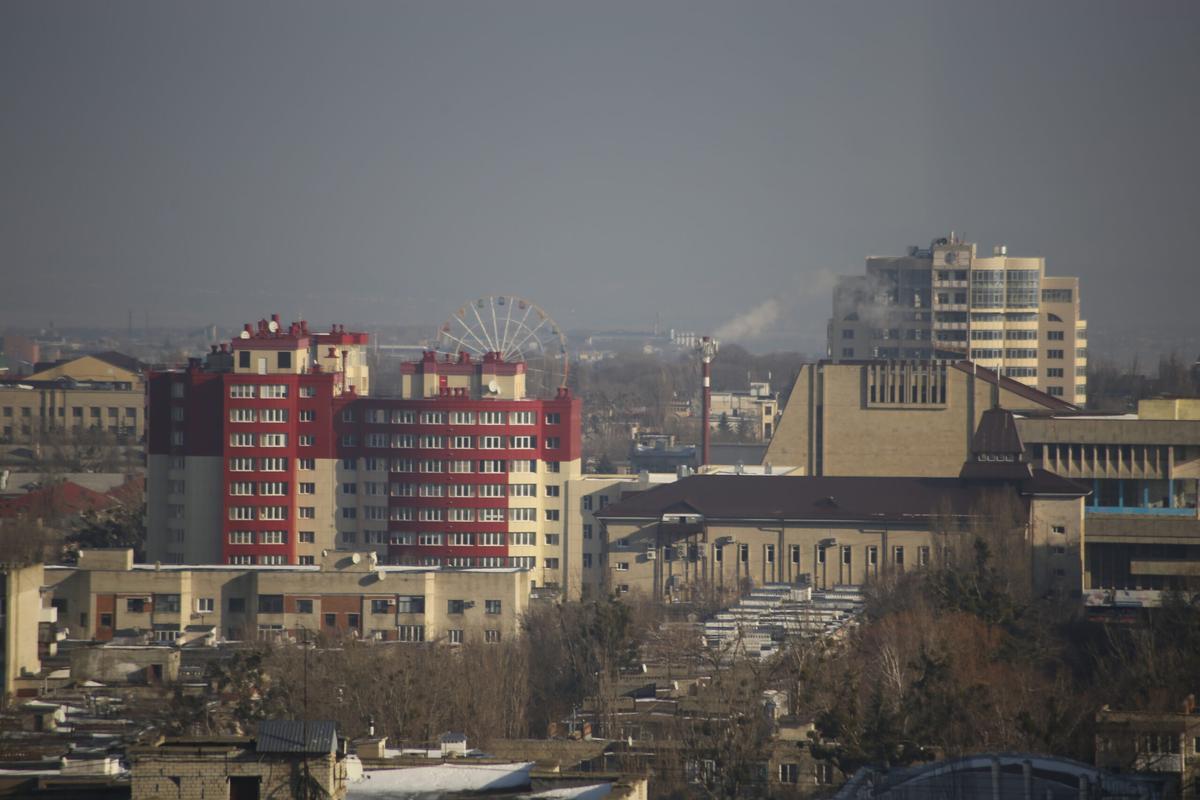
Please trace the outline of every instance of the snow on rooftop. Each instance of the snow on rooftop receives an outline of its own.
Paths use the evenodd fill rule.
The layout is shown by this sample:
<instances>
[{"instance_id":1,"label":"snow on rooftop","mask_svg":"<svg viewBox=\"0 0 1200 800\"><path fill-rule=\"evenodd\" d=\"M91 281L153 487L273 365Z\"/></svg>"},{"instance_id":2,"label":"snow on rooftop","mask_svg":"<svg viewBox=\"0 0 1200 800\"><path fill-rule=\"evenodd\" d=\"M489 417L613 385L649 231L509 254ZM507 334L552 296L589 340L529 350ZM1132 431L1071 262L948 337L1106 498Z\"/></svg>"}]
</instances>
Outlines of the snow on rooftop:
<instances>
[{"instance_id":1,"label":"snow on rooftop","mask_svg":"<svg viewBox=\"0 0 1200 800\"><path fill-rule=\"evenodd\" d=\"M529 773L535 762L475 765L443 764L431 766L369 771L364 774L363 780L348 787L347 800L370 798L374 800L407 800L411 798L437 798L448 792L483 792L518 789L530 786Z\"/></svg>"}]
</instances>

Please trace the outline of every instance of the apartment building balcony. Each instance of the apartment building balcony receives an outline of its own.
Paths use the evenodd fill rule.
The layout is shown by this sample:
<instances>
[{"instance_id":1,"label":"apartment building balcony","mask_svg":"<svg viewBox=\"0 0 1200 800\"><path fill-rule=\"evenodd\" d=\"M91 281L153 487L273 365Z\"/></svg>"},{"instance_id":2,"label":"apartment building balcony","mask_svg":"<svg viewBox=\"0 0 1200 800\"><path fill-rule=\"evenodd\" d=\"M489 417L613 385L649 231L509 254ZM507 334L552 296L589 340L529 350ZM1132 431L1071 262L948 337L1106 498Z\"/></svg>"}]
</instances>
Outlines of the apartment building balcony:
<instances>
[{"instance_id":1,"label":"apartment building balcony","mask_svg":"<svg viewBox=\"0 0 1200 800\"><path fill-rule=\"evenodd\" d=\"M958 322L944 321L935 319L932 324L933 328L936 330L967 330L969 322Z\"/></svg>"},{"instance_id":2,"label":"apartment building balcony","mask_svg":"<svg viewBox=\"0 0 1200 800\"><path fill-rule=\"evenodd\" d=\"M969 288L969 280L942 280L934 279L932 283L934 288L958 288L965 289Z\"/></svg>"},{"instance_id":3,"label":"apartment building balcony","mask_svg":"<svg viewBox=\"0 0 1200 800\"><path fill-rule=\"evenodd\" d=\"M969 305L962 303L940 303L935 300L932 306L935 313L940 312L947 312L951 311L964 312L969 311Z\"/></svg>"}]
</instances>

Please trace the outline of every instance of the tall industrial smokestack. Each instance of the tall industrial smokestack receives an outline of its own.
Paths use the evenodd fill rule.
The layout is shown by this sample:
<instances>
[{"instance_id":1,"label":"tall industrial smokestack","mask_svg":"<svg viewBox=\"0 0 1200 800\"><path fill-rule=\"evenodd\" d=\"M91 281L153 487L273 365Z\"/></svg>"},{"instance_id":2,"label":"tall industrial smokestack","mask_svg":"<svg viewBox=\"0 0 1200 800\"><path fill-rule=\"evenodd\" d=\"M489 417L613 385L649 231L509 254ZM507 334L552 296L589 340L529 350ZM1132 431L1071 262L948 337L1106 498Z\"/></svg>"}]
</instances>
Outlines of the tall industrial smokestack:
<instances>
[{"instance_id":1,"label":"tall industrial smokestack","mask_svg":"<svg viewBox=\"0 0 1200 800\"><path fill-rule=\"evenodd\" d=\"M718 342L705 335L697 346L700 353L702 364L702 448L700 466L702 467L710 463L710 428L709 424L711 409L711 363L716 354L718 347Z\"/></svg>"}]
</instances>

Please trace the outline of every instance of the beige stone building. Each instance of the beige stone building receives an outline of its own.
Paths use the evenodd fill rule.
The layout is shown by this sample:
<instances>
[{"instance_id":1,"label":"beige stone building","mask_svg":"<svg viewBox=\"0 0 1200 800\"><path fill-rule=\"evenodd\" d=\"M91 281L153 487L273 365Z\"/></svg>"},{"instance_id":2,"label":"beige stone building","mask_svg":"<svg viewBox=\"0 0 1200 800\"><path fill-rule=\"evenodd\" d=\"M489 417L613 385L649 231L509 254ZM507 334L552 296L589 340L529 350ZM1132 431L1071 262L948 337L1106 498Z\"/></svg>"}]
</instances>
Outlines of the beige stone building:
<instances>
[{"instance_id":1,"label":"beige stone building","mask_svg":"<svg viewBox=\"0 0 1200 800\"><path fill-rule=\"evenodd\" d=\"M0 682L0 698L14 693L17 681L23 675L34 675L40 670L39 643L39 624L44 616L41 600L42 566L38 564L29 566L0 566Z\"/></svg>"},{"instance_id":2,"label":"beige stone building","mask_svg":"<svg viewBox=\"0 0 1200 800\"><path fill-rule=\"evenodd\" d=\"M117 353L81 356L20 378L0 381L0 444L32 444L52 440L57 435L69 437L90 431L99 431L127 442L140 442L145 434L145 380L140 367L135 360Z\"/></svg>"},{"instance_id":3,"label":"beige stone building","mask_svg":"<svg viewBox=\"0 0 1200 800\"><path fill-rule=\"evenodd\" d=\"M1082 404L1086 401L1086 323L1080 315L1079 279L1046 276L1044 257L1010 257L1005 246L996 246L989 257L978 254L976 245L952 236L935 240L927 249L910 247L907 256L867 258L866 275L843 278L834 289L833 314L828 327L828 356L833 359L901 359L968 358L979 365L1066 400Z\"/></svg>"},{"instance_id":4,"label":"beige stone building","mask_svg":"<svg viewBox=\"0 0 1200 800\"><path fill-rule=\"evenodd\" d=\"M222 640L302 638L308 635L351 636L385 641L498 642L518 635L520 619L530 600L530 572L516 568L459 569L383 566L372 552L328 551L315 566L248 567L229 565L134 565L130 550L84 551L76 567L46 567L45 578L50 602L59 609L59 622L79 632L76 637L107 641L123 630L151 631L155 641L171 643L195 637Z\"/></svg>"},{"instance_id":5,"label":"beige stone building","mask_svg":"<svg viewBox=\"0 0 1200 800\"><path fill-rule=\"evenodd\" d=\"M971 440L985 410L995 405L1012 410L1070 411L1072 405L968 362L892 361L821 362L802 366L764 460L768 463L793 465L813 476L955 476L969 453Z\"/></svg>"},{"instance_id":6,"label":"beige stone building","mask_svg":"<svg viewBox=\"0 0 1200 800\"><path fill-rule=\"evenodd\" d=\"M607 585L619 593L636 592L665 601L695 599L697 591L731 592L766 583L806 583L818 588L865 583L885 572L917 569L932 565L958 543L954 529L985 523L999 503L1013 509L1034 592L1078 595L1083 588L1084 499L1088 489L1027 464L1010 413L997 409L985 415L957 477L805 477L770 475L695 475L642 492L596 513L604 525Z\"/></svg>"}]
</instances>

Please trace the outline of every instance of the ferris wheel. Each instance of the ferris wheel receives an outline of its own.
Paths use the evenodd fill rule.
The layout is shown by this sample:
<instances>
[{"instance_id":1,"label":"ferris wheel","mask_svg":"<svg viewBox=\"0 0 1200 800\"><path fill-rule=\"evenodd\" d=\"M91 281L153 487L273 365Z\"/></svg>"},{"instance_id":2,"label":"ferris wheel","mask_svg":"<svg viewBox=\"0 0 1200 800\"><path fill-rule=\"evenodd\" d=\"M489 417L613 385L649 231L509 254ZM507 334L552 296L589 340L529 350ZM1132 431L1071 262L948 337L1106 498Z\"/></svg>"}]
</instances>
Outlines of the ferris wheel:
<instances>
[{"instance_id":1,"label":"ferris wheel","mask_svg":"<svg viewBox=\"0 0 1200 800\"><path fill-rule=\"evenodd\" d=\"M567 357L566 338L558 324L537 304L516 295L493 295L480 298L460 307L443 323L438 332L434 349L439 353L455 356L464 351L478 358L489 352L497 353L506 361L525 363L527 392L532 395L544 393L566 385L569 366Z\"/></svg>"}]
</instances>

